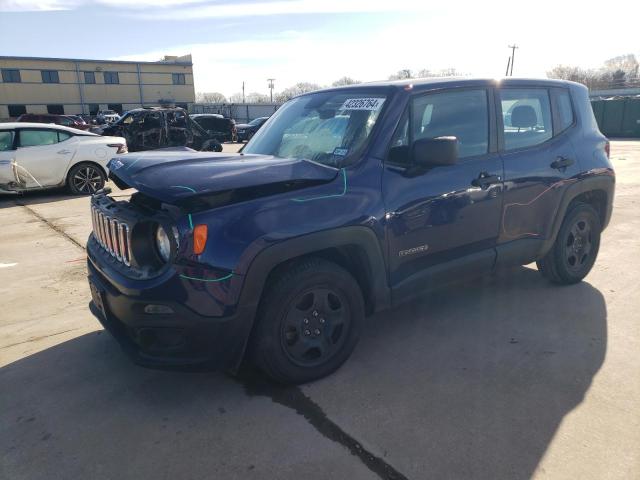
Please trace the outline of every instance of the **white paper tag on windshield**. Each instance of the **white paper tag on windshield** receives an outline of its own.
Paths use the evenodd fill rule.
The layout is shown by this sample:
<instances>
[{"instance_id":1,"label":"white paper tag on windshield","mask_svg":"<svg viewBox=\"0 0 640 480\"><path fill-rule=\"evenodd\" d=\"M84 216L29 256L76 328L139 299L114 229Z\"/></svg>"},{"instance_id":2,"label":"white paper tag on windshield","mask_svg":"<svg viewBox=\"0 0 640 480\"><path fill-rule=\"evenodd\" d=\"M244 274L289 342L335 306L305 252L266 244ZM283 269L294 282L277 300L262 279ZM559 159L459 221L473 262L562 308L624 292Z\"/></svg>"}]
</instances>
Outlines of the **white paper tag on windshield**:
<instances>
[{"instance_id":1,"label":"white paper tag on windshield","mask_svg":"<svg viewBox=\"0 0 640 480\"><path fill-rule=\"evenodd\" d=\"M344 103L339 110L355 110L374 111L378 111L382 106L385 100L384 98L377 98L374 97L370 98L360 98L346 99Z\"/></svg>"}]
</instances>

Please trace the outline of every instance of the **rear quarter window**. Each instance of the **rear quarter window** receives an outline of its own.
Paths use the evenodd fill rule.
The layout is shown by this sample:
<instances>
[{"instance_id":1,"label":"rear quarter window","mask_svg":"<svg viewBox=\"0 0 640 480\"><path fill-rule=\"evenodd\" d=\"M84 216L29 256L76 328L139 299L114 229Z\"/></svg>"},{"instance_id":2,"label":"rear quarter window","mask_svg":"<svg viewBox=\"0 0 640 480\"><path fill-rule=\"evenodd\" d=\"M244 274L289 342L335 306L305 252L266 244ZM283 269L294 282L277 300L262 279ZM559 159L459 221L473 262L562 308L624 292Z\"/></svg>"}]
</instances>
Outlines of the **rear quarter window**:
<instances>
[{"instance_id":1,"label":"rear quarter window","mask_svg":"<svg viewBox=\"0 0 640 480\"><path fill-rule=\"evenodd\" d=\"M565 130L571 126L574 122L574 117L571 99L569 91L563 89L558 92L556 97L557 99L557 105L559 122L558 131L561 132Z\"/></svg>"}]
</instances>

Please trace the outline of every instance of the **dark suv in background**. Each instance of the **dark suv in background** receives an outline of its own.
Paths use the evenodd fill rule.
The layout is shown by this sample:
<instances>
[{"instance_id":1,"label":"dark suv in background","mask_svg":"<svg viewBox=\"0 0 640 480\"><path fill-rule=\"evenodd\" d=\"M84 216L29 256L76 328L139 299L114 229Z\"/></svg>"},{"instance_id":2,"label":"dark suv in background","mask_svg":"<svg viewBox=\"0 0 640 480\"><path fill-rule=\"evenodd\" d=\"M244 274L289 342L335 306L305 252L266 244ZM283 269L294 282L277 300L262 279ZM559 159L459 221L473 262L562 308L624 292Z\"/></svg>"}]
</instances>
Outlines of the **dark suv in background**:
<instances>
[{"instance_id":1,"label":"dark suv in background","mask_svg":"<svg viewBox=\"0 0 640 480\"><path fill-rule=\"evenodd\" d=\"M207 132L189 117L187 111L181 108L148 107L130 110L115 123L107 125L102 131L102 135L125 137L130 152L137 151L152 150L162 148L184 146L201 151L212 151L219 152L223 150L219 141L212 135Z\"/></svg>"},{"instance_id":2,"label":"dark suv in background","mask_svg":"<svg viewBox=\"0 0 640 480\"><path fill-rule=\"evenodd\" d=\"M609 141L599 132L584 85L550 80L505 79L501 80L434 79L365 84L309 93L288 101L245 147L241 155L176 152L116 156L108 166L117 186L138 189L129 201L109 197L108 190L91 198L94 230L87 243L89 279L93 297L92 310L137 362L150 366L205 364L236 370L245 356L276 380L289 383L307 382L333 372L349 357L370 314L397 305L428 290L508 267L536 262L542 275L557 285L580 282L594 266L602 232L612 216L615 176L609 157ZM567 289L567 302L580 301L572 296L576 291Z\"/></svg>"},{"instance_id":3,"label":"dark suv in background","mask_svg":"<svg viewBox=\"0 0 640 480\"><path fill-rule=\"evenodd\" d=\"M255 134L270 117L259 117L246 124L238 124L236 125L238 141L242 142L250 140Z\"/></svg>"},{"instance_id":4,"label":"dark suv in background","mask_svg":"<svg viewBox=\"0 0 640 480\"><path fill-rule=\"evenodd\" d=\"M191 114L190 118L198 124L212 136L221 142L235 142L238 140L237 135L236 125L234 120L218 114Z\"/></svg>"}]
</instances>

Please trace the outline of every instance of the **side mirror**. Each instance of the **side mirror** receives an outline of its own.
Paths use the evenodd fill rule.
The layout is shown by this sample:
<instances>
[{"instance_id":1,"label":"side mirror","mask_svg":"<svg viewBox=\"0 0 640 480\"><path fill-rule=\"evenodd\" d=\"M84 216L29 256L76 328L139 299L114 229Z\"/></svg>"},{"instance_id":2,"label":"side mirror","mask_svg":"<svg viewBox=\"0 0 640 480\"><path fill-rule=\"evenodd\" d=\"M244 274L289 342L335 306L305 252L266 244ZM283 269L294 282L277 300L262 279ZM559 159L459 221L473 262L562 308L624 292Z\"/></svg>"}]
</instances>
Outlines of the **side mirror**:
<instances>
[{"instance_id":1,"label":"side mirror","mask_svg":"<svg viewBox=\"0 0 640 480\"><path fill-rule=\"evenodd\" d=\"M427 167L452 165L457 162L458 154L458 142L456 137L452 136L445 136L447 137L427 138L419 139L413 142L411 149L411 155L414 163L419 166Z\"/></svg>"}]
</instances>

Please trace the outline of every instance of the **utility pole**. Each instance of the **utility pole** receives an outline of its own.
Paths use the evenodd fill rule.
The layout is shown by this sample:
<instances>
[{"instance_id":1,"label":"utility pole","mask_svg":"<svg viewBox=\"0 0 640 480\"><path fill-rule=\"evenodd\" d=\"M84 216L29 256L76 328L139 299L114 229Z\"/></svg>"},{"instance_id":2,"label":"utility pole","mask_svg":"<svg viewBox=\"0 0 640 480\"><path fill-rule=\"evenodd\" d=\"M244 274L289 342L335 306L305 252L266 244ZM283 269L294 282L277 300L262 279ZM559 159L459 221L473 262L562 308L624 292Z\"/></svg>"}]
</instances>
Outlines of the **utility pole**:
<instances>
[{"instance_id":1,"label":"utility pole","mask_svg":"<svg viewBox=\"0 0 640 480\"><path fill-rule=\"evenodd\" d=\"M508 76L509 76L509 70L511 62L511 56L509 56L508 59L507 67L506 68L505 77Z\"/></svg>"},{"instance_id":2,"label":"utility pole","mask_svg":"<svg viewBox=\"0 0 640 480\"><path fill-rule=\"evenodd\" d=\"M274 83L275 79L273 78L267 79L268 81L268 87L270 90L270 102L273 103L273 95Z\"/></svg>"},{"instance_id":3,"label":"utility pole","mask_svg":"<svg viewBox=\"0 0 640 480\"><path fill-rule=\"evenodd\" d=\"M242 103L245 103L245 83L243 80L242 85Z\"/></svg>"},{"instance_id":4,"label":"utility pole","mask_svg":"<svg viewBox=\"0 0 640 480\"><path fill-rule=\"evenodd\" d=\"M513 76L513 68L515 56L515 49L519 48L515 43L514 45L510 45L507 47L512 49L512 52L510 66L510 76Z\"/></svg>"}]
</instances>

